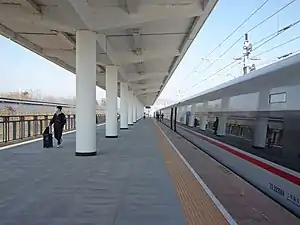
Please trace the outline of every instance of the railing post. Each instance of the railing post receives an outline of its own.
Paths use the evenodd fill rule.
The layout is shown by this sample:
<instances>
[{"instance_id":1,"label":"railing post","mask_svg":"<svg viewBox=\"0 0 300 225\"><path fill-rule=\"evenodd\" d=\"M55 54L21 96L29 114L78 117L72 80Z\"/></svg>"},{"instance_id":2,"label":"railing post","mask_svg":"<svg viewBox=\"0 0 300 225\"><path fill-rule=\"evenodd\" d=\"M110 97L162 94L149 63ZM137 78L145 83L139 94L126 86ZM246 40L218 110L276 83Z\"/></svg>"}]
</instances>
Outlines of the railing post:
<instances>
[{"instance_id":1,"label":"railing post","mask_svg":"<svg viewBox=\"0 0 300 225\"><path fill-rule=\"evenodd\" d=\"M33 119L33 127L34 131L33 129L34 132L33 136L37 136L38 132L38 131L37 127L38 129L37 122L38 124L38 120L37 116L34 116Z\"/></svg>"},{"instance_id":2,"label":"railing post","mask_svg":"<svg viewBox=\"0 0 300 225\"><path fill-rule=\"evenodd\" d=\"M20 137L22 140L25 136L25 121L23 120L25 120L24 116L20 116Z\"/></svg>"},{"instance_id":3,"label":"railing post","mask_svg":"<svg viewBox=\"0 0 300 225\"><path fill-rule=\"evenodd\" d=\"M30 137L31 135L31 121L29 120L27 120L27 127L28 125L27 129L28 133L27 132L27 137Z\"/></svg>"},{"instance_id":4,"label":"railing post","mask_svg":"<svg viewBox=\"0 0 300 225\"><path fill-rule=\"evenodd\" d=\"M71 117L72 116L68 115L67 125L67 129L70 130L71 130Z\"/></svg>"},{"instance_id":5,"label":"railing post","mask_svg":"<svg viewBox=\"0 0 300 225\"><path fill-rule=\"evenodd\" d=\"M40 130L39 134L41 135L43 132L43 123L44 119L39 119Z\"/></svg>"},{"instance_id":6,"label":"railing post","mask_svg":"<svg viewBox=\"0 0 300 225\"><path fill-rule=\"evenodd\" d=\"M12 122L12 140L16 140L17 138L17 125L16 127L17 123L15 120L15 117L10 117L13 119Z\"/></svg>"},{"instance_id":7,"label":"railing post","mask_svg":"<svg viewBox=\"0 0 300 225\"><path fill-rule=\"evenodd\" d=\"M4 138L4 142L8 142L8 131L9 133L8 128L8 118L10 117L6 116L4 118L4 135L3 133Z\"/></svg>"}]
</instances>

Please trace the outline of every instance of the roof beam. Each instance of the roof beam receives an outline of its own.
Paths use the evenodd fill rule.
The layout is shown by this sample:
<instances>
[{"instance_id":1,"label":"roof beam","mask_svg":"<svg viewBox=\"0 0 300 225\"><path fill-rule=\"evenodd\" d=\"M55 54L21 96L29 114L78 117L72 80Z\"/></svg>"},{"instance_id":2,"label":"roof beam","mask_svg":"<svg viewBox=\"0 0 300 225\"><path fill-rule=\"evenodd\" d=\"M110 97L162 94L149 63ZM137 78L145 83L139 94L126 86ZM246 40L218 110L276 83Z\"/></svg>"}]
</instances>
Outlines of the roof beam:
<instances>
[{"instance_id":1,"label":"roof beam","mask_svg":"<svg viewBox=\"0 0 300 225\"><path fill-rule=\"evenodd\" d=\"M19 44L36 53L41 55L42 53L42 48L33 43L25 38L18 34L1 24L0 25L0 34L1 34L6 37Z\"/></svg>"},{"instance_id":2,"label":"roof beam","mask_svg":"<svg viewBox=\"0 0 300 225\"><path fill-rule=\"evenodd\" d=\"M129 51L125 52L115 52L116 59L119 64L122 65L134 63L138 63L143 62L150 60L158 59L163 58L169 58L173 57L178 56L180 55L180 51L177 49L160 49L158 50L146 50L142 51L142 53L137 55Z\"/></svg>"},{"instance_id":3,"label":"roof beam","mask_svg":"<svg viewBox=\"0 0 300 225\"><path fill-rule=\"evenodd\" d=\"M198 1L186 4L147 4L140 8L137 13L133 16L126 13L122 13L122 9L120 8L120 12L117 12L115 7L110 8L104 7L97 9L91 9L91 7L83 1L76 1L68 0L90 29L98 32L107 30L112 29L120 28L125 29L139 26L141 24L153 21L157 21L167 19L189 18L197 16L200 16L203 12L202 8Z\"/></svg>"},{"instance_id":4,"label":"roof beam","mask_svg":"<svg viewBox=\"0 0 300 225\"><path fill-rule=\"evenodd\" d=\"M138 12L139 7L140 3L140 0L125 0L126 8L126 9L129 15L130 14L137 14Z\"/></svg>"},{"instance_id":5,"label":"roof beam","mask_svg":"<svg viewBox=\"0 0 300 225\"><path fill-rule=\"evenodd\" d=\"M152 87L152 88L159 87L161 86L161 82L152 82L154 83L140 84L132 84L130 85L133 90L141 90L146 89Z\"/></svg>"},{"instance_id":6,"label":"roof beam","mask_svg":"<svg viewBox=\"0 0 300 225\"><path fill-rule=\"evenodd\" d=\"M153 88L155 89L148 89L140 91L135 92L135 93L137 96L150 93L155 93L159 92L159 89L157 88Z\"/></svg>"},{"instance_id":7,"label":"roof beam","mask_svg":"<svg viewBox=\"0 0 300 225\"><path fill-rule=\"evenodd\" d=\"M72 40L74 39L70 37L66 32L62 32L58 31L57 34L57 36L61 37L61 38L67 42L71 48L75 48L76 44L75 40Z\"/></svg>"},{"instance_id":8,"label":"roof beam","mask_svg":"<svg viewBox=\"0 0 300 225\"><path fill-rule=\"evenodd\" d=\"M129 82L134 82L143 80L150 79L158 78L168 76L168 72L152 72L154 73L150 73L142 74L142 75L138 73L134 73L128 74L129 80L128 78Z\"/></svg>"},{"instance_id":9,"label":"roof beam","mask_svg":"<svg viewBox=\"0 0 300 225\"><path fill-rule=\"evenodd\" d=\"M97 41L99 45L102 49L106 53L110 60L112 64L120 66L118 71L119 71L120 77L121 79L119 80L123 81L127 81L128 79L126 74L124 70L120 65L117 60L116 55L116 54L105 34L98 34L97 37Z\"/></svg>"},{"instance_id":10,"label":"roof beam","mask_svg":"<svg viewBox=\"0 0 300 225\"><path fill-rule=\"evenodd\" d=\"M144 62L141 61L141 62L135 64L136 67L138 72L140 73L144 73L146 69L145 68Z\"/></svg>"},{"instance_id":11,"label":"roof beam","mask_svg":"<svg viewBox=\"0 0 300 225\"><path fill-rule=\"evenodd\" d=\"M143 54L142 53L142 47L141 36L140 29L134 29L132 30L133 40L132 51L137 55Z\"/></svg>"},{"instance_id":12,"label":"roof beam","mask_svg":"<svg viewBox=\"0 0 300 225\"><path fill-rule=\"evenodd\" d=\"M200 0L200 4L202 8L203 12L204 11L209 1L210 0Z\"/></svg>"},{"instance_id":13,"label":"roof beam","mask_svg":"<svg viewBox=\"0 0 300 225\"><path fill-rule=\"evenodd\" d=\"M42 12L41 7L36 4L33 0L22 0L22 3L21 4L28 8L32 11L37 14L42 14Z\"/></svg>"}]
</instances>

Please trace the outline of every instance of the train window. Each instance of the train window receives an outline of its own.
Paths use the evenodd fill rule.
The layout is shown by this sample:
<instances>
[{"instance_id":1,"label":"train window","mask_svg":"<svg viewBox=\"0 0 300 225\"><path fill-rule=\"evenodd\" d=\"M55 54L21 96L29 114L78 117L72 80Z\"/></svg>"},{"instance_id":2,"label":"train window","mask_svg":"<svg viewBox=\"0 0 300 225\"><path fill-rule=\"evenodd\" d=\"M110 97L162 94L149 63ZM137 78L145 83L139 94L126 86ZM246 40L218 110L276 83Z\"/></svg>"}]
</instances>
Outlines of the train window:
<instances>
[{"instance_id":1,"label":"train window","mask_svg":"<svg viewBox=\"0 0 300 225\"><path fill-rule=\"evenodd\" d=\"M282 103L286 102L287 97L287 93L285 92L281 93L271 94L269 96L269 102L270 104L275 103Z\"/></svg>"}]
</instances>

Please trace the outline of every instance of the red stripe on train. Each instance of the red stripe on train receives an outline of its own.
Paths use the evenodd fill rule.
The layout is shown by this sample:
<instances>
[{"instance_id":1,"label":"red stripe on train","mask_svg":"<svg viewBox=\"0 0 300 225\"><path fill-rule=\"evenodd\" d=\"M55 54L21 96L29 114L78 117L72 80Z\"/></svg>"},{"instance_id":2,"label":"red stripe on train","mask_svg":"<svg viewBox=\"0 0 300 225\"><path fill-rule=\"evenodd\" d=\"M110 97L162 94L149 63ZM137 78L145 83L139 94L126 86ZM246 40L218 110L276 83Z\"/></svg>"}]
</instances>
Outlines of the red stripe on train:
<instances>
[{"instance_id":1,"label":"red stripe on train","mask_svg":"<svg viewBox=\"0 0 300 225\"><path fill-rule=\"evenodd\" d=\"M265 163L259 160L244 154L232 148L227 145L223 144L196 132L190 130L186 128L182 127L183 129L196 136L198 136L204 140L216 146L233 154L249 162L266 170L283 178L297 185L300 185L300 178L292 174L290 174L275 167Z\"/></svg>"}]
</instances>

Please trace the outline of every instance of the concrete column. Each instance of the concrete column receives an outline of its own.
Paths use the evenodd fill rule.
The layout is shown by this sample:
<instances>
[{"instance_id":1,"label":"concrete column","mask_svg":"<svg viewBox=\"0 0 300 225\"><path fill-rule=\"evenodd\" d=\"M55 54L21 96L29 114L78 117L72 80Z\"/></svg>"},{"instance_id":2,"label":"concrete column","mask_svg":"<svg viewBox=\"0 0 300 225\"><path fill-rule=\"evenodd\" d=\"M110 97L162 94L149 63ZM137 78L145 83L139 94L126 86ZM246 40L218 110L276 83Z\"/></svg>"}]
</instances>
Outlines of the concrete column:
<instances>
[{"instance_id":1,"label":"concrete column","mask_svg":"<svg viewBox=\"0 0 300 225\"><path fill-rule=\"evenodd\" d=\"M132 108L133 112L133 123L136 123L137 121L136 106L137 108L136 103L136 97L137 96L133 95L133 102L132 100L133 106Z\"/></svg>"},{"instance_id":2,"label":"concrete column","mask_svg":"<svg viewBox=\"0 0 300 225\"><path fill-rule=\"evenodd\" d=\"M82 30L78 30L76 33L76 156L89 156L96 155L96 124L95 120L96 116L96 33L90 31Z\"/></svg>"},{"instance_id":3,"label":"concrete column","mask_svg":"<svg viewBox=\"0 0 300 225\"><path fill-rule=\"evenodd\" d=\"M121 97L120 112L121 119L120 124L120 129L128 129L128 84L126 83L121 83L120 90L121 88L120 93Z\"/></svg>"},{"instance_id":4,"label":"concrete column","mask_svg":"<svg viewBox=\"0 0 300 225\"><path fill-rule=\"evenodd\" d=\"M267 87L266 89L259 92L257 112L257 117L255 122L253 140L253 147L258 148L265 148L266 142L267 133L268 121L268 116L263 114L262 111L268 111L269 109L269 97L270 91Z\"/></svg>"},{"instance_id":5,"label":"concrete column","mask_svg":"<svg viewBox=\"0 0 300 225\"><path fill-rule=\"evenodd\" d=\"M133 98L133 91L128 91L128 125L131 126L133 125L133 112L132 107L133 109L133 102L132 104Z\"/></svg>"},{"instance_id":6,"label":"concrete column","mask_svg":"<svg viewBox=\"0 0 300 225\"><path fill-rule=\"evenodd\" d=\"M227 116L227 112L229 105L229 99L231 98L227 97L223 97L221 100L221 108L222 114L219 118L219 123L217 133L218 136L225 136L226 132Z\"/></svg>"},{"instance_id":7,"label":"concrete column","mask_svg":"<svg viewBox=\"0 0 300 225\"><path fill-rule=\"evenodd\" d=\"M106 138L117 138L118 136L117 112L117 95L118 89L117 82L118 68L117 66L109 65L110 66L106 66Z\"/></svg>"},{"instance_id":8,"label":"concrete column","mask_svg":"<svg viewBox=\"0 0 300 225\"><path fill-rule=\"evenodd\" d=\"M194 127L195 114L196 110L196 104L193 104L191 107L191 114L189 120L189 125L190 127Z\"/></svg>"},{"instance_id":9,"label":"concrete column","mask_svg":"<svg viewBox=\"0 0 300 225\"><path fill-rule=\"evenodd\" d=\"M208 105L208 101L204 101L206 102L203 102L203 107L200 118L200 129L204 131L206 130L206 126L208 117L207 111Z\"/></svg>"},{"instance_id":10,"label":"concrete column","mask_svg":"<svg viewBox=\"0 0 300 225\"><path fill-rule=\"evenodd\" d=\"M139 120L142 116L141 110L142 112L141 108L141 104L138 100L138 118Z\"/></svg>"}]
</instances>

